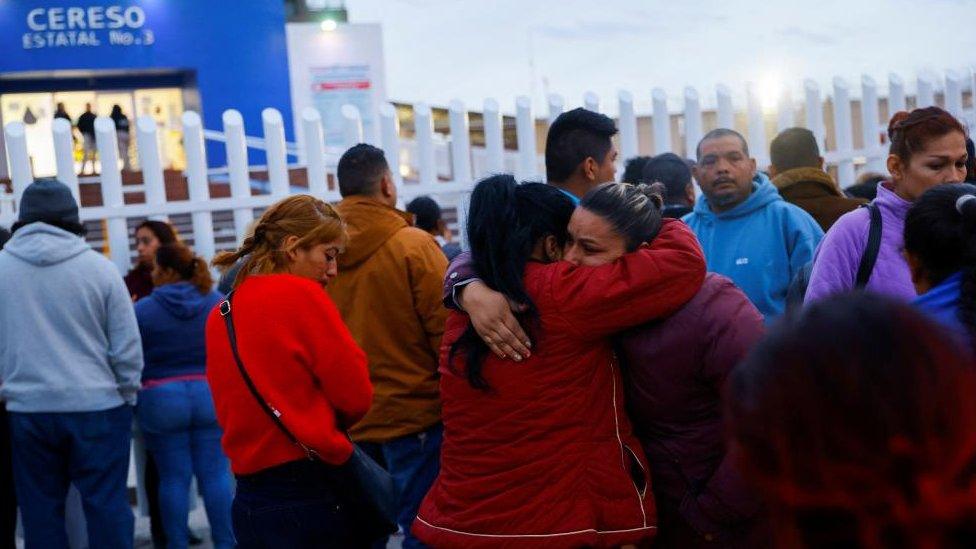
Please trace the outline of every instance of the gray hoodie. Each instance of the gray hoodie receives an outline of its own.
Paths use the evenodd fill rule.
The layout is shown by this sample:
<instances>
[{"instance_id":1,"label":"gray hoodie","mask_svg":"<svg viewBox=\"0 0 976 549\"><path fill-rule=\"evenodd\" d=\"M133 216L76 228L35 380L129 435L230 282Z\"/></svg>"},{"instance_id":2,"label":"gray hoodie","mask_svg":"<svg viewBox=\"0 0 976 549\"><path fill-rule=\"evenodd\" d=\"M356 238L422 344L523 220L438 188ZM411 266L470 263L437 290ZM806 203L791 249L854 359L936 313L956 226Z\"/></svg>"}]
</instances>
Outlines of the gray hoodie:
<instances>
[{"instance_id":1,"label":"gray hoodie","mask_svg":"<svg viewBox=\"0 0 976 549\"><path fill-rule=\"evenodd\" d=\"M59 228L38 222L20 228L0 253L0 395L11 412L81 412L106 410L126 403L134 404L139 387L143 361L140 336L132 303L120 274L109 260L89 247L82 238Z\"/></svg>"}]
</instances>

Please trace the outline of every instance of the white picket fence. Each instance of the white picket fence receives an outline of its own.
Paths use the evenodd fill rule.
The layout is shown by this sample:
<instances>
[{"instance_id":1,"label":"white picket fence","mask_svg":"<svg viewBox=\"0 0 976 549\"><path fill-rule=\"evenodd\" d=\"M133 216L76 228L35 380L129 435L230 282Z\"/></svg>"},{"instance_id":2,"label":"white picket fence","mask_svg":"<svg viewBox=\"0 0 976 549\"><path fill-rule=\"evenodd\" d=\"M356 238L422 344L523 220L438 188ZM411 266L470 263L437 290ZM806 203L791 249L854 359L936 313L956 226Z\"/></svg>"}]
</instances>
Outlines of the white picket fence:
<instances>
[{"instance_id":1,"label":"white picket fence","mask_svg":"<svg viewBox=\"0 0 976 549\"><path fill-rule=\"evenodd\" d=\"M144 184L123 186L114 123L104 115L96 120L96 139L102 170L100 177L102 206L81 208L82 220L105 220L107 249L120 271L130 267L132 242L127 220L190 214L195 251L209 259L217 250L214 229L214 213L233 211L233 231L239 242L257 211L294 192L307 192L333 202L340 199L337 189L326 184L343 149L364 139L360 114L351 104L342 108L344 144L340 149L325 148L321 118L314 108L301 112L302 149L286 142L281 112L270 108L262 112L263 138L247 137L241 114L235 110L224 111L222 132L203 129L198 113L185 112L182 121L189 200L167 201L156 124L148 115L135 120L136 145ZM485 147L471 147L466 106L458 100L449 103L449 138L434 131L432 109L426 104L414 104L415 139L401 140L395 108L388 103L380 109L378 145L386 152L403 200L428 193L458 208L459 223L463 223L463 201L476 179L490 173L513 172L519 180L543 180L543 159L537 150L536 123L528 96L514 101L517 151L506 151L503 144L503 121L499 102L488 98L483 105ZM883 172L887 147L878 140L888 122L879 118L879 85L865 75L860 89L862 148L854 149L851 85L841 78L834 79L831 97L835 147L824 152L827 164L837 167L839 181L843 187L854 183L856 162L869 170ZM709 115L713 123L707 128L700 94L694 88L685 88L677 135L686 155L693 156L696 143L712 127L735 127L736 113L730 88L721 85L716 88L716 108ZM952 70L946 73L943 87L929 73L918 77L914 107L936 105L936 88L943 88L943 107L976 129L974 108L964 109L964 91L976 92L976 70L964 76ZM16 202L32 179L24 122L14 121L4 127L13 193L0 196L0 225L9 225L15 218ZM746 87L746 136L761 167L768 164L766 118L755 86ZM52 126L58 178L79 195L70 123L58 118ZM639 126L633 94L623 90L617 95L620 161L637 155ZM664 90L651 91L653 154L671 151L672 147L672 114ZM803 119L822 145L827 142L823 93L815 81L804 82ZM247 147L264 149L267 157L267 192L254 195ZM796 125L799 111L788 92L781 96L775 115L777 130ZM205 138L226 144L227 170L207 170L204 142ZM905 81L893 74L888 79L888 113L907 108ZM211 198L209 186L212 176L224 176L229 180L230 198ZM298 166L307 171L308 190L294 187L289 184L289 169ZM551 95L546 115L550 122L567 107L562 96ZM583 96L583 107L599 112L600 98L589 92ZM144 192L145 203L124 204L124 193ZM302 164L288 165L288 155L302 159ZM408 182L401 174L401 169L414 176Z\"/></svg>"}]
</instances>

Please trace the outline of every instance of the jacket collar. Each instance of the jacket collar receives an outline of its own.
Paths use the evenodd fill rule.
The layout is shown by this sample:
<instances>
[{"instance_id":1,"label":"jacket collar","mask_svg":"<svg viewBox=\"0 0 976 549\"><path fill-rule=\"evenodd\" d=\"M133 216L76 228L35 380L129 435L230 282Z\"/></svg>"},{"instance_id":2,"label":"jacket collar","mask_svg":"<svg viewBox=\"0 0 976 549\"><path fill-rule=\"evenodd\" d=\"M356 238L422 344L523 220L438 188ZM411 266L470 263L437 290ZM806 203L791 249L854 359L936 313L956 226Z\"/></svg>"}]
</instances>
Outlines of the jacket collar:
<instances>
[{"instance_id":1,"label":"jacket collar","mask_svg":"<svg viewBox=\"0 0 976 549\"><path fill-rule=\"evenodd\" d=\"M801 183L806 183L832 195L842 197L844 196L832 178L825 172L821 168L801 167L782 172L772 179L772 183L781 191Z\"/></svg>"}]
</instances>

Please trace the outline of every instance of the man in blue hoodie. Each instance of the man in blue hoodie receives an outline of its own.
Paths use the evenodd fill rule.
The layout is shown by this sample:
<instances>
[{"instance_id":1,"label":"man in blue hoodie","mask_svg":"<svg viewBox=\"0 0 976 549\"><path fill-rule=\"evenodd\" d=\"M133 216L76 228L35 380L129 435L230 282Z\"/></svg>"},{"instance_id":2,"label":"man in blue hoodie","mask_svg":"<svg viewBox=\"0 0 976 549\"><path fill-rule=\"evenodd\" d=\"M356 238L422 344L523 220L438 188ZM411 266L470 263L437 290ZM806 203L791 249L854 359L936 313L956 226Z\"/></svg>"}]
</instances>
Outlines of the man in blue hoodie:
<instances>
[{"instance_id":1,"label":"man in blue hoodie","mask_svg":"<svg viewBox=\"0 0 976 549\"><path fill-rule=\"evenodd\" d=\"M706 134L699 143L697 149L698 162L693 171L702 193L691 212L682 218L697 235L705 254L708 270L727 276L739 286L769 322L784 311L787 291L796 273L813 259L814 252L824 233L814 219L803 210L783 200L766 175L757 171L756 161L749 156L748 145L742 135L730 129L719 128Z\"/></svg>"},{"instance_id":2,"label":"man in blue hoodie","mask_svg":"<svg viewBox=\"0 0 976 549\"><path fill-rule=\"evenodd\" d=\"M81 492L91 548L132 548L134 520L129 504L126 487L130 450L132 415L143 365L140 336L133 308L122 277L111 262L84 243L77 204L66 186L55 180L38 180L26 188L19 204L19 217L13 228L13 236L0 253L0 400L6 401L12 440L14 480L21 511L27 547L68 547L65 525L65 501L70 483Z\"/></svg>"}]
</instances>

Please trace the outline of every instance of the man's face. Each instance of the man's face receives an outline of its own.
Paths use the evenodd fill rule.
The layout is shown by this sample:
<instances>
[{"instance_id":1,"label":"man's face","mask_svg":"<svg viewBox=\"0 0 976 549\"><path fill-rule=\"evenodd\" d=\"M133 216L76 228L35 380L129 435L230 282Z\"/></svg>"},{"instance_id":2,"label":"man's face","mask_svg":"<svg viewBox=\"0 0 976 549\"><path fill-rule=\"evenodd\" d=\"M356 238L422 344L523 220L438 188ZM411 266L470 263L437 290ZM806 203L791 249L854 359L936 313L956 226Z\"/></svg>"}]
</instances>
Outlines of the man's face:
<instances>
[{"instance_id":1,"label":"man's face","mask_svg":"<svg viewBox=\"0 0 976 549\"><path fill-rule=\"evenodd\" d=\"M602 162L598 164L596 171L596 181L600 184L617 180L616 179L616 161L619 153L615 145L611 143L611 147L604 158Z\"/></svg>"},{"instance_id":2,"label":"man's face","mask_svg":"<svg viewBox=\"0 0 976 549\"><path fill-rule=\"evenodd\" d=\"M745 153L742 141L733 135L709 139L701 143L700 157L694 169L695 177L712 210L719 212L729 210L746 200L752 192L757 163Z\"/></svg>"}]
</instances>

